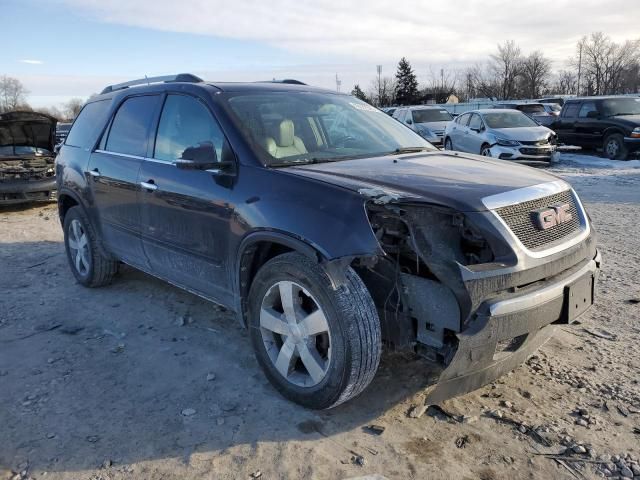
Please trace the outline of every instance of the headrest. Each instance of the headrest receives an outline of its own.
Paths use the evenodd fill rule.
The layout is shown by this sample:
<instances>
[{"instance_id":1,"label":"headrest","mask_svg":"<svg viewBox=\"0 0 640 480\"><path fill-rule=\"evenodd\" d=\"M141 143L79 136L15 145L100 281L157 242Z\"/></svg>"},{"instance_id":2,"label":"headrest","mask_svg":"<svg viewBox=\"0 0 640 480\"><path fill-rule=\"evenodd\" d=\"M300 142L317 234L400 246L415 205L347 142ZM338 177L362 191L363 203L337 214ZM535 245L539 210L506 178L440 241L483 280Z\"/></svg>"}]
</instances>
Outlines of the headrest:
<instances>
[{"instance_id":1,"label":"headrest","mask_svg":"<svg viewBox=\"0 0 640 480\"><path fill-rule=\"evenodd\" d=\"M294 125L292 121L286 119L281 121L279 129L278 147L291 147L294 143Z\"/></svg>"}]
</instances>

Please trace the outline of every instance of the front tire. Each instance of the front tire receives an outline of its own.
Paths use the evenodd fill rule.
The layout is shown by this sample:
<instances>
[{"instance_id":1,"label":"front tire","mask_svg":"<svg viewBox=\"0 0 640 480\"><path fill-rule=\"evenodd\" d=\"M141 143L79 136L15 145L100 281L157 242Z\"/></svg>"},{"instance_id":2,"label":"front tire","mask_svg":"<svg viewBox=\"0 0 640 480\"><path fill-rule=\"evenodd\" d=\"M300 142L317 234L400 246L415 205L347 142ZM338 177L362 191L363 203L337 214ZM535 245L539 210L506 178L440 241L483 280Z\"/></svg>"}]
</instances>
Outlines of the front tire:
<instances>
[{"instance_id":1,"label":"front tire","mask_svg":"<svg viewBox=\"0 0 640 480\"><path fill-rule=\"evenodd\" d=\"M450 138L446 138L445 140L444 149L452 151L453 149L452 142Z\"/></svg>"},{"instance_id":2,"label":"front tire","mask_svg":"<svg viewBox=\"0 0 640 480\"><path fill-rule=\"evenodd\" d=\"M485 144L481 147L480 156L492 157L491 148L489 145Z\"/></svg>"},{"instance_id":3,"label":"front tire","mask_svg":"<svg viewBox=\"0 0 640 480\"><path fill-rule=\"evenodd\" d=\"M609 134L605 139L603 145L603 151L606 157L613 160L623 160L627 159L628 152L624 143L624 137L620 134Z\"/></svg>"},{"instance_id":4,"label":"front tire","mask_svg":"<svg viewBox=\"0 0 640 480\"><path fill-rule=\"evenodd\" d=\"M63 224L65 248L70 267L77 281L85 287L99 287L110 283L118 269L118 262L105 257L98 246L96 233L86 214L80 206L76 206L69 209L65 215Z\"/></svg>"},{"instance_id":5,"label":"front tire","mask_svg":"<svg viewBox=\"0 0 640 480\"><path fill-rule=\"evenodd\" d=\"M251 341L258 361L269 380L283 396L303 406L314 409L332 408L360 394L374 378L381 356L381 337L380 324L374 303L366 287L354 270L348 267L345 273L346 283L335 290L324 268L316 262L298 253L286 253L270 260L258 272L252 284L249 295L249 321Z\"/></svg>"}]
</instances>

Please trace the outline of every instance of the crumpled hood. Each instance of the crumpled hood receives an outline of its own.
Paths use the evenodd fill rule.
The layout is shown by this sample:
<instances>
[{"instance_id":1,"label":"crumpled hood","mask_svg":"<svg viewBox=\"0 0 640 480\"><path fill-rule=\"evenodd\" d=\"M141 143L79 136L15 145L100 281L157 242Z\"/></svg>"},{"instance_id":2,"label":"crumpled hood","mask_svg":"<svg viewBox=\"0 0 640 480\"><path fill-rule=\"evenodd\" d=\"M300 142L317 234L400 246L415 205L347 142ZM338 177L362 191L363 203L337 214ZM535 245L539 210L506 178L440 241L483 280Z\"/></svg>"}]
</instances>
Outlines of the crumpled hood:
<instances>
[{"instance_id":1,"label":"crumpled hood","mask_svg":"<svg viewBox=\"0 0 640 480\"><path fill-rule=\"evenodd\" d=\"M534 185L556 181L558 178L540 170L503 161L462 153L437 151L413 154L341 161L321 164L290 167L283 170L288 173L312 178L356 191L375 188L383 190L404 200L428 202L453 208L459 211L481 211L486 209L482 201L484 197Z\"/></svg>"},{"instance_id":2,"label":"crumpled hood","mask_svg":"<svg viewBox=\"0 0 640 480\"><path fill-rule=\"evenodd\" d=\"M53 154L55 142L55 132L57 121L56 119L47 115L35 112L7 112L0 115L0 158L4 158L17 156L15 150L16 147L31 147L39 149L46 149Z\"/></svg>"},{"instance_id":3,"label":"crumpled hood","mask_svg":"<svg viewBox=\"0 0 640 480\"><path fill-rule=\"evenodd\" d=\"M506 139L520 141L533 141L545 139L554 133L549 129L542 126L535 127L504 128L491 129L491 132L500 137Z\"/></svg>"}]
</instances>

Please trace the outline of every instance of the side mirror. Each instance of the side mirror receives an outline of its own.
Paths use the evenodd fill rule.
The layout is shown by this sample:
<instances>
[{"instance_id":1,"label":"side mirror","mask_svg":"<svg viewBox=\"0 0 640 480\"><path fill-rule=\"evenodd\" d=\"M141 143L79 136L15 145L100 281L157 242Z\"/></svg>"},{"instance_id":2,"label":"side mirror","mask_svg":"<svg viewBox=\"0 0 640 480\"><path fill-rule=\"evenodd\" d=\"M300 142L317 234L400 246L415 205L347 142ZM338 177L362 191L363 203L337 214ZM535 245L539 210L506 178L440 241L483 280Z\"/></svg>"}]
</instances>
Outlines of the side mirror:
<instances>
[{"instance_id":1,"label":"side mirror","mask_svg":"<svg viewBox=\"0 0 640 480\"><path fill-rule=\"evenodd\" d=\"M407 124L411 125L413 123L411 119L407 119L406 122Z\"/></svg>"},{"instance_id":2,"label":"side mirror","mask_svg":"<svg viewBox=\"0 0 640 480\"><path fill-rule=\"evenodd\" d=\"M591 111L587 112L587 118L590 118L595 119L599 118L599 113L596 111Z\"/></svg>"},{"instance_id":3,"label":"side mirror","mask_svg":"<svg viewBox=\"0 0 640 480\"><path fill-rule=\"evenodd\" d=\"M202 142L197 145L188 147L182 153L181 158L176 160L174 163L178 169L206 170L222 167L222 162L218 161L216 151L212 142Z\"/></svg>"}]
</instances>

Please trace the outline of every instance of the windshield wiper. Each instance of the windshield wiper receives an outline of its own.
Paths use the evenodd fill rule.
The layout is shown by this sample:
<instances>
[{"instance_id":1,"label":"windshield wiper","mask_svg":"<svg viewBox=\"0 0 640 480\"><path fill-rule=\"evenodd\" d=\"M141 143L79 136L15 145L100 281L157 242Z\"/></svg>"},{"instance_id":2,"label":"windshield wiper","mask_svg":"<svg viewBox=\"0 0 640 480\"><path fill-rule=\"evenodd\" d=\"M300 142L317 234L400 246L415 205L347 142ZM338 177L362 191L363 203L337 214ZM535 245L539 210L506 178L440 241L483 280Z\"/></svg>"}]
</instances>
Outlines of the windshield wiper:
<instances>
[{"instance_id":1,"label":"windshield wiper","mask_svg":"<svg viewBox=\"0 0 640 480\"><path fill-rule=\"evenodd\" d=\"M273 162L268 164L269 167L284 167L300 165L316 164L321 163L326 163L332 161L329 159L321 159L314 157L309 159L308 158L295 160L284 162Z\"/></svg>"},{"instance_id":2,"label":"windshield wiper","mask_svg":"<svg viewBox=\"0 0 640 480\"><path fill-rule=\"evenodd\" d=\"M405 147L401 148L398 148L393 151L388 153L387 155L393 155L409 153L415 153L423 151L432 151L432 149L427 147Z\"/></svg>"}]
</instances>

